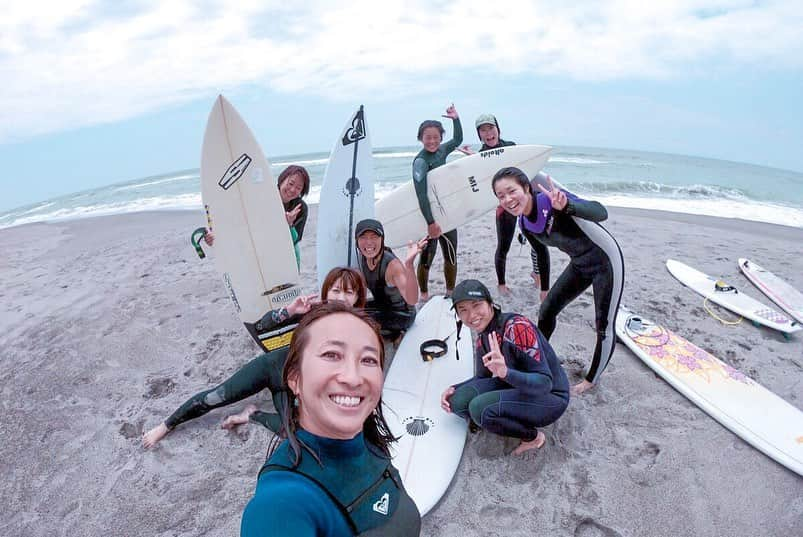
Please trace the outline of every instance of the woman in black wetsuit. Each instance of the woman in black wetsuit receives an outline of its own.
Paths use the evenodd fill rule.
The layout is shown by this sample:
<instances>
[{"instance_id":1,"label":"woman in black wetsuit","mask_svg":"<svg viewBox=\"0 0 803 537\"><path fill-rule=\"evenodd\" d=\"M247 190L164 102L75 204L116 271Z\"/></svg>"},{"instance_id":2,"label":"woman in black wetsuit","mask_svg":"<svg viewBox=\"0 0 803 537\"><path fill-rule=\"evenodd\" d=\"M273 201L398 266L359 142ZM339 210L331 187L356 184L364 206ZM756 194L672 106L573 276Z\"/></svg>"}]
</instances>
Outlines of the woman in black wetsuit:
<instances>
[{"instance_id":1,"label":"woman in black wetsuit","mask_svg":"<svg viewBox=\"0 0 803 537\"><path fill-rule=\"evenodd\" d=\"M266 388L271 391L275 408L278 412L284 404L284 399L281 381L281 373L287 354L292 333L302 316L308 312L315 301L316 294L299 297L286 307L271 311L256 323L256 329L261 333L274 331L275 335L270 341L274 349L258 356L239 369L225 381L214 388L197 393L185 402L162 423L143 434L142 441L145 448L151 448L178 425L201 416L216 408L232 404L253 395ZM322 285L320 301L340 301L359 308L365 307L367 294L365 282L361 274L355 269L340 267L329 272ZM262 424L275 432L279 429L279 418L277 414L258 412L255 406L249 405L242 412L226 419L222 428L230 428L251 420Z\"/></svg>"},{"instance_id":2,"label":"woman in black wetsuit","mask_svg":"<svg viewBox=\"0 0 803 537\"><path fill-rule=\"evenodd\" d=\"M540 271L542 291L538 328L548 339L555 329L557 314L591 285L595 304L597 338L590 368L584 380L572 387L573 395L581 394L596 384L609 361L615 345L615 320L622 292L624 264L621 252L612 237L600 226L598 235L604 236L615 246L602 248L600 239L597 243L574 221L574 217L597 223L607 219L607 210L598 202L584 200L569 192L555 187L549 177L545 176L547 187L537 180L530 181L519 168L509 167L497 171L492 181L493 190L505 210L518 218L521 230L536 252ZM549 255L547 246L554 246L570 256L570 262L550 290L549 285Z\"/></svg>"}]
</instances>

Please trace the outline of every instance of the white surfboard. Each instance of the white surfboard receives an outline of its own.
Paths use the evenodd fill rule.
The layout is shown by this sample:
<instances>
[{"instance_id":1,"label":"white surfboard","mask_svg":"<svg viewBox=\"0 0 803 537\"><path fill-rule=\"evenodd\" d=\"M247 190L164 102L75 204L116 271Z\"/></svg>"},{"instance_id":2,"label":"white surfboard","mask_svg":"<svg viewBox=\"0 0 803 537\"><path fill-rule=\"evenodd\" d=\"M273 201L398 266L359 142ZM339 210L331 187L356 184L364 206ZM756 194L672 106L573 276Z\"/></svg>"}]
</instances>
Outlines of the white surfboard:
<instances>
[{"instance_id":1,"label":"white surfboard","mask_svg":"<svg viewBox=\"0 0 803 537\"><path fill-rule=\"evenodd\" d=\"M317 234L317 271L319 288L329 270L339 266L357 266L354 238L354 226L362 219L374 217L374 177L372 147L365 117L363 105L353 114L335 143L329 158L322 185L319 204Z\"/></svg>"},{"instance_id":2,"label":"white surfboard","mask_svg":"<svg viewBox=\"0 0 803 537\"><path fill-rule=\"evenodd\" d=\"M393 448L393 463L400 472L405 488L416 504L422 516L431 510L446 491L456 471L462 455L467 431L467 422L456 415L446 413L440 406L440 396L447 387L473 377L473 349L470 331L463 327L459 344L456 340L456 322L451 300L441 296L433 296L418 313L414 324L405 335L396 353L385 381L383 393L386 419L392 433L400 438ZM420 344L432 338L447 339L448 353L429 362L423 360L420 353ZM456 345L459 345L460 360L456 359Z\"/></svg>"},{"instance_id":3,"label":"white surfboard","mask_svg":"<svg viewBox=\"0 0 803 537\"><path fill-rule=\"evenodd\" d=\"M221 95L217 99L210 113L203 141L201 168L202 195L208 226L214 233L215 264L223 279L228 293L243 323L253 323L270 310L286 305L300 294L299 278L292 240L276 183L271 173L269 164L251 131L232 105ZM252 334L261 346L259 339Z\"/></svg>"},{"instance_id":4,"label":"white surfboard","mask_svg":"<svg viewBox=\"0 0 803 537\"><path fill-rule=\"evenodd\" d=\"M545 165L552 151L552 147L536 145L517 145L497 148L458 159L429 172L427 178L432 214L445 233L499 206L491 187L491 181L495 173L504 167L516 166L531 177ZM385 242L387 246L398 247L427 236L427 224L420 210L411 176L410 180L377 202L375 212L385 229Z\"/></svg>"},{"instance_id":5,"label":"white surfboard","mask_svg":"<svg viewBox=\"0 0 803 537\"><path fill-rule=\"evenodd\" d=\"M803 412L735 369L679 336L626 308L621 306L616 325L617 336L648 366L682 394L731 431L768 456L798 474L803 476Z\"/></svg>"},{"instance_id":6,"label":"white surfboard","mask_svg":"<svg viewBox=\"0 0 803 537\"><path fill-rule=\"evenodd\" d=\"M790 334L801 330L801 326L789 317L745 294L729 284L706 274L675 260L669 259L666 263L667 268L672 275L685 285L715 303L738 314L747 319L771 328Z\"/></svg>"},{"instance_id":7,"label":"white surfboard","mask_svg":"<svg viewBox=\"0 0 803 537\"><path fill-rule=\"evenodd\" d=\"M739 257L738 262L740 268L747 278L768 297L800 324L803 324L803 294L788 283L769 271L752 261Z\"/></svg>"}]
</instances>

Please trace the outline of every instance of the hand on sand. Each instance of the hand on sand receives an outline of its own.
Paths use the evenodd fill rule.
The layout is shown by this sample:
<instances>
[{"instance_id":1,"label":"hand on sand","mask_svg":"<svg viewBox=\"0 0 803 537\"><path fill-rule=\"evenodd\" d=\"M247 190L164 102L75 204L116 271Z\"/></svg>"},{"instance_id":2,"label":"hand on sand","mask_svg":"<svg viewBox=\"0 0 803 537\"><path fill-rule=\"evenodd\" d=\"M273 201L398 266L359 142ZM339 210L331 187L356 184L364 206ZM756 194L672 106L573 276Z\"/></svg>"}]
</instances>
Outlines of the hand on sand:
<instances>
[{"instance_id":1,"label":"hand on sand","mask_svg":"<svg viewBox=\"0 0 803 537\"><path fill-rule=\"evenodd\" d=\"M153 428L147 432L142 435L142 444L145 449L149 449L154 446L165 436L169 433L170 429L163 423Z\"/></svg>"},{"instance_id":2,"label":"hand on sand","mask_svg":"<svg viewBox=\"0 0 803 537\"><path fill-rule=\"evenodd\" d=\"M257 411L257 407L253 404L249 404L239 413L231 415L224 419L221 425L222 429L230 430L239 425L246 424L249 420L250 415Z\"/></svg>"},{"instance_id":3,"label":"hand on sand","mask_svg":"<svg viewBox=\"0 0 803 537\"><path fill-rule=\"evenodd\" d=\"M594 387L594 384L584 379L584 380L572 386L571 386L570 390L571 396L577 396L589 390Z\"/></svg>"},{"instance_id":4,"label":"hand on sand","mask_svg":"<svg viewBox=\"0 0 803 537\"><path fill-rule=\"evenodd\" d=\"M510 455L519 455L531 450L539 449L545 444L546 438L544 433L539 430L536 436L532 441L526 441L522 440L520 444Z\"/></svg>"}]
</instances>

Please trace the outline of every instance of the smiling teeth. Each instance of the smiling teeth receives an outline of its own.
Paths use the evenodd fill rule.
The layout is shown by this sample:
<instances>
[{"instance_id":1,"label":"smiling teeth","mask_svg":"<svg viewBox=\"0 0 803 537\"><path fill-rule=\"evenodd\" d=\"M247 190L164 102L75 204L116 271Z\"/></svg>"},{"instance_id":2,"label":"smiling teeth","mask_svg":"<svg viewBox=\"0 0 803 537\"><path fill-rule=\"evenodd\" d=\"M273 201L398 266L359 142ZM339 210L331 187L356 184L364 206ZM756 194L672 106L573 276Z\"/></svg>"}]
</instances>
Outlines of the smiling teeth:
<instances>
[{"instance_id":1,"label":"smiling teeth","mask_svg":"<svg viewBox=\"0 0 803 537\"><path fill-rule=\"evenodd\" d=\"M360 397L340 395L329 396L335 403L342 406L353 407L357 406L361 401Z\"/></svg>"}]
</instances>

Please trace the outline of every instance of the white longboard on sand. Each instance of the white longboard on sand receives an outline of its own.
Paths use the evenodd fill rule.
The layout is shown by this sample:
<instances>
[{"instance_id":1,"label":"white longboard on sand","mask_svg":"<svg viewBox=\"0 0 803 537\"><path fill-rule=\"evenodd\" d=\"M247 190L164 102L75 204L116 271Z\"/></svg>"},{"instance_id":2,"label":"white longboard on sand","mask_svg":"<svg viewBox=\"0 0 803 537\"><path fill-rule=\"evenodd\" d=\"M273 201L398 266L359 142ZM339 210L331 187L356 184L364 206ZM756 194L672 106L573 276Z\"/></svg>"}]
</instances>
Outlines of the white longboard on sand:
<instances>
[{"instance_id":1,"label":"white longboard on sand","mask_svg":"<svg viewBox=\"0 0 803 537\"><path fill-rule=\"evenodd\" d=\"M734 287L718 279L708 275L678 261L670 259L666 263L668 271L682 283L706 298L754 322L777 330L786 334L790 334L801 330L801 326L785 315L745 294Z\"/></svg>"},{"instance_id":2,"label":"white longboard on sand","mask_svg":"<svg viewBox=\"0 0 803 537\"><path fill-rule=\"evenodd\" d=\"M458 344L456 339L456 323L451 300L442 296L433 296L419 312L413 325L405 335L393 359L383 388L384 413L392 434L401 438L393 448L393 464L400 472L405 488L416 504L422 516L431 510L446 491L456 471L463 452L468 424L460 417L445 412L440 406L441 393L450 386L473 377L473 347L470 332L464 327ZM431 339L447 339L447 354L428 362L423 360L420 351L421 343ZM455 358L458 345L460 360Z\"/></svg>"},{"instance_id":3,"label":"white longboard on sand","mask_svg":"<svg viewBox=\"0 0 803 537\"><path fill-rule=\"evenodd\" d=\"M679 336L624 307L620 307L616 325L617 336L649 367L672 386L716 420L757 449L799 475L803 475L803 412L735 369Z\"/></svg>"},{"instance_id":4,"label":"white longboard on sand","mask_svg":"<svg viewBox=\"0 0 803 537\"><path fill-rule=\"evenodd\" d=\"M433 216L444 232L454 229L498 206L498 201L491 188L491 181L495 173L504 167L517 166L531 178L545 165L552 151L552 147L536 145L520 145L497 148L458 159L429 172L427 178L430 202ZM416 241L427 235L427 224L420 210L411 175L410 181L399 187L376 203L375 213L384 226L386 246L393 247L405 246L408 241Z\"/></svg>"},{"instance_id":5,"label":"white longboard on sand","mask_svg":"<svg viewBox=\"0 0 803 537\"><path fill-rule=\"evenodd\" d=\"M763 268L754 262L740 257L738 264L745 276L768 297L799 323L803 323L803 294L788 283L769 271Z\"/></svg>"},{"instance_id":6,"label":"white longboard on sand","mask_svg":"<svg viewBox=\"0 0 803 537\"><path fill-rule=\"evenodd\" d=\"M354 241L354 227L360 220L374 217L374 177L372 147L362 105L358 110L353 114L335 143L329 158L322 185L319 204L317 234L317 271L319 288L329 270L341 266L358 266Z\"/></svg>"},{"instance_id":7,"label":"white longboard on sand","mask_svg":"<svg viewBox=\"0 0 803 537\"><path fill-rule=\"evenodd\" d=\"M284 306L300 294L299 277L292 240L282 203L268 162L251 131L232 105L221 95L217 99L209 116L203 142L201 168L202 195L208 226L215 236L215 264L223 279L228 293L243 323L254 323L270 310ZM256 334L251 335L263 346Z\"/></svg>"}]
</instances>

